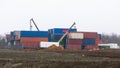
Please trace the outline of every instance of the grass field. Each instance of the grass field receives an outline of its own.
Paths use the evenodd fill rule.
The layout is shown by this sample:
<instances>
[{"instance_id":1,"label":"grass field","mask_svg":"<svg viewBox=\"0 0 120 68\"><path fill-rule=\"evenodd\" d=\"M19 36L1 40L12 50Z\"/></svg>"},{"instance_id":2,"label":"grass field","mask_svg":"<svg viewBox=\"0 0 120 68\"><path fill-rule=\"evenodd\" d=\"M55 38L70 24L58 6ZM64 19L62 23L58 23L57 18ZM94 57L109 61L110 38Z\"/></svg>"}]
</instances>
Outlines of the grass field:
<instances>
[{"instance_id":1,"label":"grass field","mask_svg":"<svg viewBox=\"0 0 120 68\"><path fill-rule=\"evenodd\" d=\"M0 49L0 68L5 68L3 67L10 63L13 67L11 68L120 68L120 50L107 50L91 51L84 51L86 50L78 51L72 51L68 50L60 51L56 51L40 50L16 50L4 49ZM11 61L8 61L9 60Z\"/></svg>"}]
</instances>

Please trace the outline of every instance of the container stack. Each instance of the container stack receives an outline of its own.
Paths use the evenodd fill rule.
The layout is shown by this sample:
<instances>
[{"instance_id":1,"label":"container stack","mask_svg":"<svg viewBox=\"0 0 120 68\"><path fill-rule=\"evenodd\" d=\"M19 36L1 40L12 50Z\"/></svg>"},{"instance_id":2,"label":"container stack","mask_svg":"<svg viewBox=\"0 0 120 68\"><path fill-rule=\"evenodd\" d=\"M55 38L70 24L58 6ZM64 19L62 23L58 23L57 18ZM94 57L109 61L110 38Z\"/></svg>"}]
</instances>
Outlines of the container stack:
<instances>
[{"instance_id":1,"label":"container stack","mask_svg":"<svg viewBox=\"0 0 120 68\"><path fill-rule=\"evenodd\" d=\"M98 34L98 38L96 39L96 43L99 44L103 44L102 37L102 35L100 34Z\"/></svg>"},{"instance_id":2,"label":"container stack","mask_svg":"<svg viewBox=\"0 0 120 68\"><path fill-rule=\"evenodd\" d=\"M11 40L11 35L10 34L6 34L7 43L8 42L12 41Z\"/></svg>"},{"instance_id":3,"label":"container stack","mask_svg":"<svg viewBox=\"0 0 120 68\"><path fill-rule=\"evenodd\" d=\"M42 41L46 41L47 43L48 39L48 32L46 31L21 31L21 38L20 42L22 43L23 48L36 48L34 49L40 48L39 43Z\"/></svg>"},{"instance_id":4,"label":"container stack","mask_svg":"<svg viewBox=\"0 0 120 68\"><path fill-rule=\"evenodd\" d=\"M58 42L58 41L63 35L64 34L70 29L64 28L52 28L54 29L49 29L48 32L48 41L51 42ZM65 49L66 45L65 47L66 43L66 37L60 42L60 46L61 44ZM70 32L76 32L78 30L76 29L71 29Z\"/></svg>"},{"instance_id":5,"label":"container stack","mask_svg":"<svg viewBox=\"0 0 120 68\"><path fill-rule=\"evenodd\" d=\"M48 31L14 31L14 37L15 35L14 42L14 47L21 48L29 48L33 49L36 48L34 49L40 48L39 43L42 41L46 41L47 43L48 39Z\"/></svg>"},{"instance_id":6,"label":"container stack","mask_svg":"<svg viewBox=\"0 0 120 68\"><path fill-rule=\"evenodd\" d=\"M10 32L11 40L10 41L10 45L13 46L14 45L15 35L14 37L14 32L12 32L14 31Z\"/></svg>"},{"instance_id":7,"label":"container stack","mask_svg":"<svg viewBox=\"0 0 120 68\"><path fill-rule=\"evenodd\" d=\"M83 37L84 39L83 33L75 32L74 33L70 33L68 34L67 45L67 49L77 50L81 50L82 42Z\"/></svg>"},{"instance_id":8,"label":"container stack","mask_svg":"<svg viewBox=\"0 0 120 68\"><path fill-rule=\"evenodd\" d=\"M99 39L102 38L98 36L100 35L96 32L73 32L68 34L67 44L67 48L70 49L88 49L86 50L94 49L98 49L99 48L98 45L101 40Z\"/></svg>"},{"instance_id":9,"label":"container stack","mask_svg":"<svg viewBox=\"0 0 120 68\"><path fill-rule=\"evenodd\" d=\"M70 29L70 31L68 28L52 28L54 29L50 29L47 31L14 31L10 33L10 38L11 36L10 41L9 38L9 36L7 36L8 40L9 41L12 43L10 44L14 47L21 48L29 48L33 49L36 48L34 49L39 48L48 48L51 44L55 43L57 46L58 44L65 48L69 49L78 50L85 49L89 50L91 49L95 49L99 48L98 45L98 44L102 44L103 43L102 40L102 35L97 33L98 32L77 32L77 29ZM64 37L62 41L59 44L58 40L59 42L60 38L69 30L69 33L68 33L66 37Z\"/></svg>"},{"instance_id":10,"label":"container stack","mask_svg":"<svg viewBox=\"0 0 120 68\"><path fill-rule=\"evenodd\" d=\"M96 39L98 39L98 33L96 32L82 32L84 35L83 44L82 45L82 49L86 48L87 49L94 49L92 48L96 47L97 43L96 44Z\"/></svg>"}]
</instances>

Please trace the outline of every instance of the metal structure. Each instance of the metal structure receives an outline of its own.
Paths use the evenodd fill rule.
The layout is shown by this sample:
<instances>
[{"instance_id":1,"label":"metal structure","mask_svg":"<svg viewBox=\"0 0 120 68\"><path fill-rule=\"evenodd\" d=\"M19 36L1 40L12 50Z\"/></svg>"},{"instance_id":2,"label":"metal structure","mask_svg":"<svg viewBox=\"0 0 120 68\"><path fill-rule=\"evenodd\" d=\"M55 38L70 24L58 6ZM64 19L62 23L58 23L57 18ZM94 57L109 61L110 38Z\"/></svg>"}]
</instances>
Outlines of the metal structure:
<instances>
[{"instance_id":1,"label":"metal structure","mask_svg":"<svg viewBox=\"0 0 120 68\"><path fill-rule=\"evenodd\" d=\"M58 42L60 43L63 39L69 32L71 28L75 25L76 25L75 21L72 25L64 35L60 38Z\"/></svg>"},{"instance_id":2,"label":"metal structure","mask_svg":"<svg viewBox=\"0 0 120 68\"><path fill-rule=\"evenodd\" d=\"M30 20L30 31L32 31L32 21L33 23L37 29L39 31L40 31L35 22L33 19L32 17Z\"/></svg>"}]
</instances>

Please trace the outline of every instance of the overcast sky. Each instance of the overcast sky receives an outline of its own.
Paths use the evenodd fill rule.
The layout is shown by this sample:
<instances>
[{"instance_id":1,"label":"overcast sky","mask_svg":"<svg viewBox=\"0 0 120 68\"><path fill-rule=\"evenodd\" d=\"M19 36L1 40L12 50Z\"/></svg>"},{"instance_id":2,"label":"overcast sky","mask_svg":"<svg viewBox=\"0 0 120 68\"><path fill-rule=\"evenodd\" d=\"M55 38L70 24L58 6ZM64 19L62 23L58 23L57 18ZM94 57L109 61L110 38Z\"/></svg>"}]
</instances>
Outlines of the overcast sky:
<instances>
[{"instance_id":1,"label":"overcast sky","mask_svg":"<svg viewBox=\"0 0 120 68\"><path fill-rule=\"evenodd\" d=\"M103 33L116 33L120 34L120 28L119 30L120 24L120 0L0 0L0 34L3 34L11 32L9 31L20 30L29 30L30 28L29 22L30 18L34 18L34 19L40 30L47 30L51 28L68 28L74 23L72 22L76 22L76 27L78 30L79 31L85 31ZM36 29L33 24L33 30L37 30Z\"/></svg>"}]
</instances>

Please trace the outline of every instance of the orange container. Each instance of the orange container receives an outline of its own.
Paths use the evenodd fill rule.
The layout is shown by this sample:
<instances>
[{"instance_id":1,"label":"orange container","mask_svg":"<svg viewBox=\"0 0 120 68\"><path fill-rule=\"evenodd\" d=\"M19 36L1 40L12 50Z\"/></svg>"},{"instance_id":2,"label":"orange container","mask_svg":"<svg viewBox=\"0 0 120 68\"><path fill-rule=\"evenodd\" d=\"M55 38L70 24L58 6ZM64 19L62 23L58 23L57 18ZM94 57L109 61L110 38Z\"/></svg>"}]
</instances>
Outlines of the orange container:
<instances>
[{"instance_id":1,"label":"orange container","mask_svg":"<svg viewBox=\"0 0 120 68\"><path fill-rule=\"evenodd\" d=\"M20 41L22 43L22 47L25 48L36 49L40 48L40 42L42 41L46 41L47 43L48 39L49 38L37 38L33 37L35 38L27 37L22 37Z\"/></svg>"},{"instance_id":2,"label":"orange container","mask_svg":"<svg viewBox=\"0 0 120 68\"><path fill-rule=\"evenodd\" d=\"M72 45L68 44L67 49L77 50L81 50L81 45Z\"/></svg>"},{"instance_id":3,"label":"orange container","mask_svg":"<svg viewBox=\"0 0 120 68\"><path fill-rule=\"evenodd\" d=\"M98 39L96 39L96 44L98 45L99 44L103 44L103 41Z\"/></svg>"},{"instance_id":4,"label":"orange container","mask_svg":"<svg viewBox=\"0 0 120 68\"><path fill-rule=\"evenodd\" d=\"M24 48L35 49L39 49L40 48L39 43L41 42L22 42L22 47Z\"/></svg>"},{"instance_id":5,"label":"orange container","mask_svg":"<svg viewBox=\"0 0 120 68\"><path fill-rule=\"evenodd\" d=\"M98 32L80 32L84 34L84 38L96 38L97 39L99 37L97 33Z\"/></svg>"},{"instance_id":6,"label":"orange container","mask_svg":"<svg viewBox=\"0 0 120 68\"><path fill-rule=\"evenodd\" d=\"M37 38L33 37L35 38L27 37L23 37L23 39L22 37L20 41L23 42L39 42L44 41L48 41L48 38Z\"/></svg>"}]
</instances>

